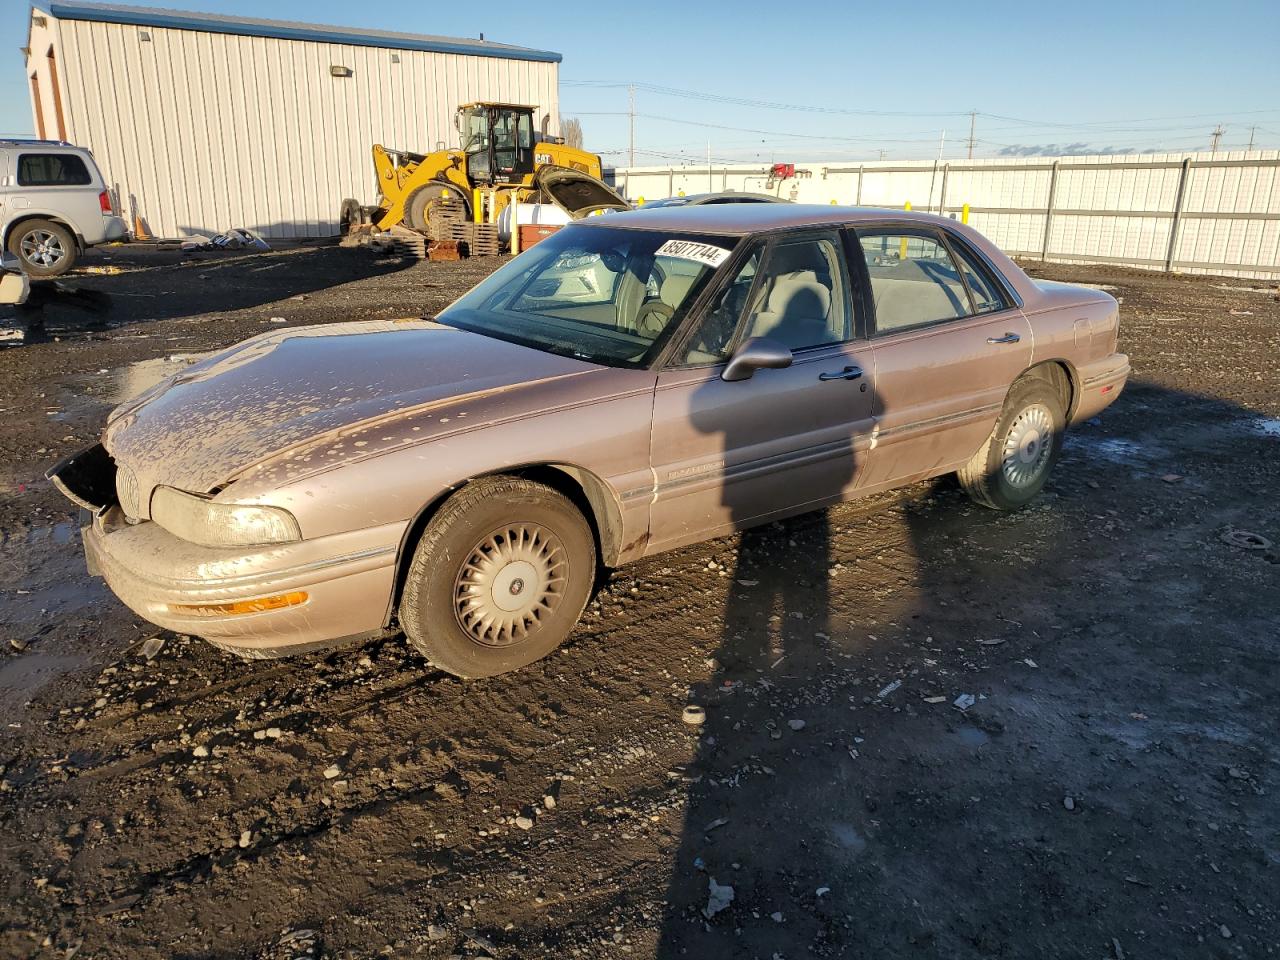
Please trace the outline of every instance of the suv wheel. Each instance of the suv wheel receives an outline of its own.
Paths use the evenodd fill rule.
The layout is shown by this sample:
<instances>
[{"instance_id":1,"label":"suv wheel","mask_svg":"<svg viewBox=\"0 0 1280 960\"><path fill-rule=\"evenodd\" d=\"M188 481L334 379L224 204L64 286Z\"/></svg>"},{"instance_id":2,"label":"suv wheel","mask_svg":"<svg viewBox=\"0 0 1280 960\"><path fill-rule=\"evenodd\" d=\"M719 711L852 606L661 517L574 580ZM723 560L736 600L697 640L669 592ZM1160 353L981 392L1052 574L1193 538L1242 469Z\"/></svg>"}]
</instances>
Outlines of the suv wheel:
<instances>
[{"instance_id":1,"label":"suv wheel","mask_svg":"<svg viewBox=\"0 0 1280 960\"><path fill-rule=\"evenodd\" d=\"M60 275L71 269L77 258L77 246L70 232L59 224L44 220L30 220L21 224L12 231L9 240L9 251L21 261L23 271L33 277L52 277Z\"/></svg>"},{"instance_id":2,"label":"suv wheel","mask_svg":"<svg viewBox=\"0 0 1280 960\"><path fill-rule=\"evenodd\" d=\"M410 643L436 667L463 678L488 677L513 670L543 658L562 643L576 623L588 599L596 574L596 553L593 533L583 515L569 499L548 486L514 477L493 477L472 481L448 499L426 527L415 551L399 608L400 623Z\"/></svg>"}]
</instances>

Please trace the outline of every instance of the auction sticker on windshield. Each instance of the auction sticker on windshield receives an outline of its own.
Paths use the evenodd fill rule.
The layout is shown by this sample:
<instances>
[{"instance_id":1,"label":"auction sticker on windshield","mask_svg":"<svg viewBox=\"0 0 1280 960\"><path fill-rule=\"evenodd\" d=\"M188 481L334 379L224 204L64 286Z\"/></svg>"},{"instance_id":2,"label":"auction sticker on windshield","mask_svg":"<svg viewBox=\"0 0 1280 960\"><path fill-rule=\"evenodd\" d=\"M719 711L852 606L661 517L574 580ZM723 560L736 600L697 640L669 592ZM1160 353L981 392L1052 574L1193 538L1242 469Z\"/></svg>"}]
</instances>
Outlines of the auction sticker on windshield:
<instances>
[{"instance_id":1,"label":"auction sticker on windshield","mask_svg":"<svg viewBox=\"0 0 1280 960\"><path fill-rule=\"evenodd\" d=\"M705 264L712 267L717 267L729 257L731 251L709 244L687 240L671 239L666 242L656 251L656 255L689 260Z\"/></svg>"}]
</instances>

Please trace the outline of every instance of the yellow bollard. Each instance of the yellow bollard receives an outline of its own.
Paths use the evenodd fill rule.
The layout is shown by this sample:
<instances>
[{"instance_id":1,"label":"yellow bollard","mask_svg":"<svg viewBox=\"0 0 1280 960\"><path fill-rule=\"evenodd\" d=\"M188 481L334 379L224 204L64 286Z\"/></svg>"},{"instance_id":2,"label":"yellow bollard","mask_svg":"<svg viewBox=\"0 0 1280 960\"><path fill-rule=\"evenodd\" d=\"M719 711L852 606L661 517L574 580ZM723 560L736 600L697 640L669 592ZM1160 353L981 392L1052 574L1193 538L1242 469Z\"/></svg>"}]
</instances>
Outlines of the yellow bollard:
<instances>
[{"instance_id":1,"label":"yellow bollard","mask_svg":"<svg viewBox=\"0 0 1280 960\"><path fill-rule=\"evenodd\" d=\"M961 221L962 223L967 225L969 221L970 205L966 203L962 206Z\"/></svg>"},{"instance_id":2,"label":"yellow bollard","mask_svg":"<svg viewBox=\"0 0 1280 960\"><path fill-rule=\"evenodd\" d=\"M645 199L642 195L637 198L636 205L638 207L642 207L645 203Z\"/></svg>"},{"instance_id":3,"label":"yellow bollard","mask_svg":"<svg viewBox=\"0 0 1280 960\"><path fill-rule=\"evenodd\" d=\"M908 239L904 236L900 241L900 261L905 261L907 258ZM911 203L908 199L904 205L904 210L909 212L912 208Z\"/></svg>"},{"instance_id":4,"label":"yellow bollard","mask_svg":"<svg viewBox=\"0 0 1280 960\"><path fill-rule=\"evenodd\" d=\"M478 224L483 223L483 194L481 188L477 187L473 189L473 221Z\"/></svg>"},{"instance_id":5,"label":"yellow bollard","mask_svg":"<svg viewBox=\"0 0 1280 960\"><path fill-rule=\"evenodd\" d=\"M682 188L678 193L679 198L680 197L685 197L686 195L685 191Z\"/></svg>"},{"instance_id":6,"label":"yellow bollard","mask_svg":"<svg viewBox=\"0 0 1280 960\"><path fill-rule=\"evenodd\" d=\"M830 201L830 205L837 205L837 200L835 199L831 199Z\"/></svg>"}]
</instances>

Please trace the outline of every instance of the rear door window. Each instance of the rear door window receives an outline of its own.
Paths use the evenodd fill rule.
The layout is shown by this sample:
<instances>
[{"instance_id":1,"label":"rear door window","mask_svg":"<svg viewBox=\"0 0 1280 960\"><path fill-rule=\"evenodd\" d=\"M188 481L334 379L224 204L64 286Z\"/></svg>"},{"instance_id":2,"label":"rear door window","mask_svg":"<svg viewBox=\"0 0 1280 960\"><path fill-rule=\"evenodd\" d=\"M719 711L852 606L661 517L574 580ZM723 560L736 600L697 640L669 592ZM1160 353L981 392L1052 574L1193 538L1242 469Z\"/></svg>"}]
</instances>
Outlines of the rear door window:
<instances>
[{"instance_id":1,"label":"rear door window","mask_svg":"<svg viewBox=\"0 0 1280 960\"><path fill-rule=\"evenodd\" d=\"M980 314L1000 311L1010 306L1001 289L972 251L954 237L948 234L949 244L955 256L966 283L973 297L975 312Z\"/></svg>"},{"instance_id":2,"label":"rear door window","mask_svg":"<svg viewBox=\"0 0 1280 960\"><path fill-rule=\"evenodd\" d=\"M885 230L862 230L857 233L866 262L876 313L876 333L883 334L967 316L973 312L960 270L941 240L929 232L889 228Z\"/></svg>"},{"instance_id":3,"label":"rear door window","mask_svg":"<svg viewBox=\"0 0 1280 960\"><path fill-rule=\"evenodd\" d=\"M80 186L92 184L92 177L82 158L73 154L21 154L18 161L17 180L19 186Z\"/></svg>"}]
</instances>

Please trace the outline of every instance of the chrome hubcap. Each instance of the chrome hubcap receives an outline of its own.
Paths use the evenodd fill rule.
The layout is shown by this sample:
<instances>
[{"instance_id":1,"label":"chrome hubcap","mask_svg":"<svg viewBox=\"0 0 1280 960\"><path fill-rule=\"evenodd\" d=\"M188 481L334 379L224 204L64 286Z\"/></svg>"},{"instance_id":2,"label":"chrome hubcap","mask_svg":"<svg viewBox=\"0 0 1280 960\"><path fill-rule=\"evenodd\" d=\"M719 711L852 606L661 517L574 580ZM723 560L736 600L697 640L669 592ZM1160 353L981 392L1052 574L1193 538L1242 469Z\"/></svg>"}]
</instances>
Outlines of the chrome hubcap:
<instances>
[{"instance_id":1,"label":"chrome hubcap","mask_svg":"<svg viewBox=\"0 0 1280 960\"><path fill-rule=\"evenodd\" d=\"M459 625L478 642L490 646L508 646L524 639L555 611L562 598L568 575L568 558L562 543L555 534L537 523L510 524L492 532L475 546L461 568L455 584L455 611Z\"/></svg>"},{"instance_id":2,"label":"chrome hubcap","mask_svg":"<svg viewBox=\"0 0 1280 960\"><path fill-rule=\"evenodd\" d=\"M1041 404L1033 404L1022 411L1011 424L1004 444L1002 470L1005 478L1012 486L1021 488L1032 485L1040 476L1046 467L1053 447L1053 418L1048 408Z\"/></svg>"},{"instance_id":3,"label":"chrome hubcap","mask_svg":"<svg viewBox=\"0 0 1280 960\"><path fill-rule=\"evenodd\" d=\"M23 257L29 262L42 267L51 267L57 265L65 256L65 250L59 237L49 231L41 230L33 230L22 238L20 246Z\"/></svg>"}]
</instances>

